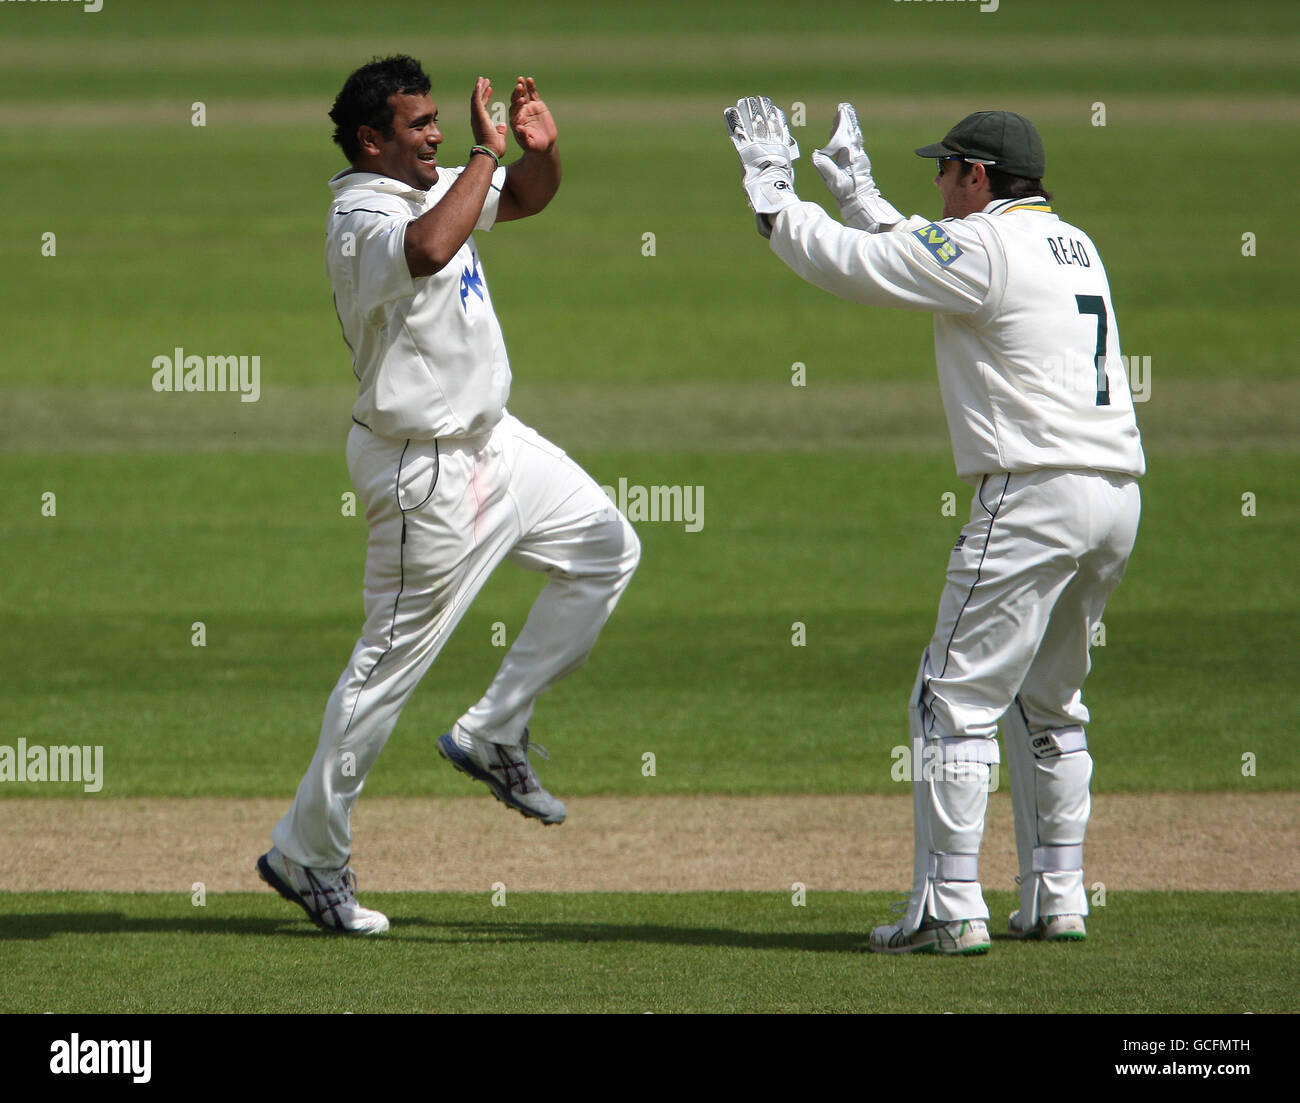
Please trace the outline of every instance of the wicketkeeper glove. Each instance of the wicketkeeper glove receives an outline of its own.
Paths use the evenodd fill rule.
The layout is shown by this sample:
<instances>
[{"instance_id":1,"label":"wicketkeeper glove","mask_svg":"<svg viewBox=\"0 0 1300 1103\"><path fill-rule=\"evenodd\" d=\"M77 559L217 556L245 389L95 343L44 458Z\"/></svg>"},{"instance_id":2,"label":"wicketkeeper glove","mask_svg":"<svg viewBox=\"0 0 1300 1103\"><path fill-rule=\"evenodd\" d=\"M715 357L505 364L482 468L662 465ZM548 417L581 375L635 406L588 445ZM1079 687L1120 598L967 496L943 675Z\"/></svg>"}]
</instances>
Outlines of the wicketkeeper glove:
<instances>
[{"instance_id":1,"label":"wicketkeeper glove","mask_svg":"<svg viewBox=\"0 0 1300 1103\"><path fill-rule=\"evenodd\" d=\"M812 152L811 160L837 202L844 224L873 233L883 231L904 220L904 216L882 196L871 175L871 163L864 149L863 138L854 107L847 102L838 105L831 135L826 147Z\"/></svg>"},{"instance_id":2,"label":"wicketkeeper glove","mask_svg":"<svg viewBox=\"0 0 1300 1103\"><path fill-rule=\"evenodd\" d=\"M794 191L793 160L799 157L799 149L789 130L784 113L766 97L746 97L738 100L736 106L724 109L724 121L742 163L742 183L756 217L759 233L766 238L771 235L771 218L782 209L800 201Z\"/></svg>"}]
</instances>

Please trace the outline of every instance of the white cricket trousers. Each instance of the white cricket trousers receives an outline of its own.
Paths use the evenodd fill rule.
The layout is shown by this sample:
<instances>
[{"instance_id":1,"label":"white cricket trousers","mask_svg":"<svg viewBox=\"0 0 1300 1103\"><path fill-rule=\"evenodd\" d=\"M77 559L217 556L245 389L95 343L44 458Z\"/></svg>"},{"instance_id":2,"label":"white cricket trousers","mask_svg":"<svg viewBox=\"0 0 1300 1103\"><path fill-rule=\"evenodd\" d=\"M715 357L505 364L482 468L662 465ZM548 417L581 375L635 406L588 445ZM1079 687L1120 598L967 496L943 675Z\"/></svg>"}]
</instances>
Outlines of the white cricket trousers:
<instances>
[{"instance_id":1,"label":"white cricket trousers","mask_svg":"<svg viewBox=\"0 0 1300 1103\"><path fill-rule=\"evenodd\" d=\"M365 509L370 532L365 569L365 621L363 633L327 703L318 747L289 811L272 831L273 842L289 858L309 868L336 869L348 863L351 849L350 812L412 691L435 659L493 570L504 560L549 575L521 631L483 697L458 719L460 726L480 739L518 745L540 693L583 664L637 565L641 548L635 531L591 477L559 449L507 412L492 431L476 438L437 441L391 440L354 425L348 440L348 469Z\"/></svg>"},{"instance_id":2,"label":"white cricket trousers","mask_svg":"<svg viewBox=\"0 0 1300 1103\"><path fill-rule=\"evenodd\" d=\"M1127 476L1082 471L1044 470L984 476L973 498L970 519L951 554L934 634L923 655L910 704L914 771L914 886L904 926L914 930L926 915L945 920L989 917L977 871L992 770L1000 761L995 737L1000 723L1010 771L1020 871L1022 926L1031 927L1040 915L1087 914L1082 867L1084 834L1090 813L1091 762L1084 727L1090 719L1080 689L1090 669L1090 638L1109 597L1120 581L1135 542L1140 510L1138 481Z\"/></svg>"}]
</instances>

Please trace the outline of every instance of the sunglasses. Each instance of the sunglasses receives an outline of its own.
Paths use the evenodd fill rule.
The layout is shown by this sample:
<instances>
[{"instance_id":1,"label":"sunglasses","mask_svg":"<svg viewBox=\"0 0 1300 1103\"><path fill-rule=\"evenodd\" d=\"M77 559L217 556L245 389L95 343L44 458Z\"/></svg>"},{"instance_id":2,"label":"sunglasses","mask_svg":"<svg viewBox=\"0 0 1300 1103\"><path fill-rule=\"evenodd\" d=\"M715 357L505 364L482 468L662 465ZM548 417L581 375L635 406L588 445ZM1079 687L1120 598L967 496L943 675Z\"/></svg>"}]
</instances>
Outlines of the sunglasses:
<instances>
[{"instance_id":1,"label":"sunglasses","mask_svg":"<svg viewBox=\"0 0 1300 1103\"><path fill-rule=\"evenodd\" d=\"M964 161L968 163L985 165L989 167L994 166L1000 163L993 160L970 157L960 154L955 154L937 158L936 157L937 171L942 176L944 163L948 161Z\"/></svg>"}]
</instances>

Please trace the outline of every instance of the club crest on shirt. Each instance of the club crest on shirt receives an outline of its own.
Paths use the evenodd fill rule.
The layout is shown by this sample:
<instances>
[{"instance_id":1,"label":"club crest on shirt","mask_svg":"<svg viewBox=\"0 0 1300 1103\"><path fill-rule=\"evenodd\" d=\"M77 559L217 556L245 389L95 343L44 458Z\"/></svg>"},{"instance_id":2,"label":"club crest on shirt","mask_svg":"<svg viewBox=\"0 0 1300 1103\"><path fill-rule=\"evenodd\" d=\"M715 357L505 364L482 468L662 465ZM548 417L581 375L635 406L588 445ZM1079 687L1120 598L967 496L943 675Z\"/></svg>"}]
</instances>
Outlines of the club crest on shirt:
<instances>
[{"instance_id":1,"label":"club crest on shirt","mask_svg":"<svg viewBox=\"0 0 1300 1103\"><path fill-rule=\"evenodd\" d=\"M468 311L467 301L470 290L476 294L480 301L484 300L483 281L478 266L477 256L475 253L472 258L472 264L463 269L460 285L460 294L463 310Z\"/></svg>"},{"instance_id":2,"label":"club crest on shirt","mask_svg":"<svg viewBox=\"0 0 1300 1103\"><path fill-rule=\"evenodd\" d=\"M962 255L962 250L948 238L943 230L931 222L925 226L913 231L913 236L924 245L942 267L946 267Z\"/></svg>"}]
</instances>

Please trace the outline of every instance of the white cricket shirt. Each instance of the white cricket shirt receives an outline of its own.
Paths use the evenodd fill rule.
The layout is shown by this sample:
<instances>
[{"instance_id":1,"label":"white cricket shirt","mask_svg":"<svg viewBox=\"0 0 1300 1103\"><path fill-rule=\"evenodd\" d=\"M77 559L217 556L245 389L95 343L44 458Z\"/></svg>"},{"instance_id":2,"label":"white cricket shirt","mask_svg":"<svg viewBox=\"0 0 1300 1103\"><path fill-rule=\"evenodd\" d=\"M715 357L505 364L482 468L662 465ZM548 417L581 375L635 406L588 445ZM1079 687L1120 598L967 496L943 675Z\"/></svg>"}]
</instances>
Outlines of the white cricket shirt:
<instances>
[{"instance_id":1,"label":"white cricket shirt","mask_svg":"<svg viewBox=\"0 0 1300 1103\"><path fill-rule=\"evenodd\" d=\"M344 337L351 351L360 392L352 413L355 421L384 437L424 439L473 436L489 431L503 415L512 379L503 338L471 234L449 264L431 276L412 278L404 253L405 226L437 203L447 192L464 168L439 168L437 181L427 192L378 174L347 169L328 182L334 194L327 220L326 264ZM506 168L497 168L475 229L490 230L496 219Z\"/></svg>"},{"instance_id":2,"label":"white cricket shirt","mask_svg":"<svg viewBox=\"0 0 1300 1103\"><path fill-rule=\"evenodd\" d=\"M993 201L982 212L933 224L916 215L890 231L874 234L842 226L815 204L805 202L783 209L774 219L770 246L801 278L840 297L867 304L934 312L935 358L958 475L971 483L984 474L1055 468L1143 475L1145 464L1106 274L1095 245L1082 231L1062 221L1041 198Z\"/></svg>"}]
</instances>

